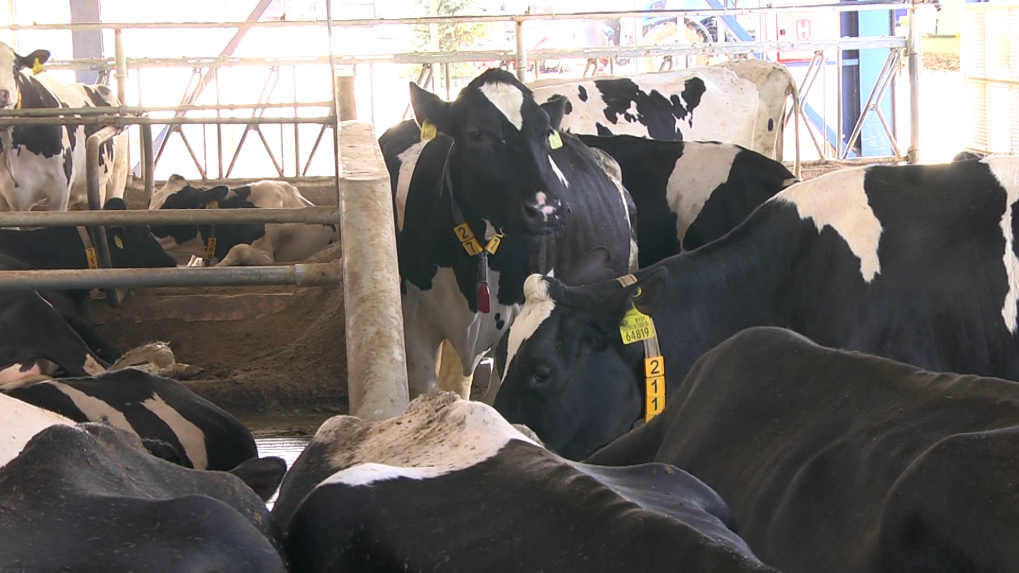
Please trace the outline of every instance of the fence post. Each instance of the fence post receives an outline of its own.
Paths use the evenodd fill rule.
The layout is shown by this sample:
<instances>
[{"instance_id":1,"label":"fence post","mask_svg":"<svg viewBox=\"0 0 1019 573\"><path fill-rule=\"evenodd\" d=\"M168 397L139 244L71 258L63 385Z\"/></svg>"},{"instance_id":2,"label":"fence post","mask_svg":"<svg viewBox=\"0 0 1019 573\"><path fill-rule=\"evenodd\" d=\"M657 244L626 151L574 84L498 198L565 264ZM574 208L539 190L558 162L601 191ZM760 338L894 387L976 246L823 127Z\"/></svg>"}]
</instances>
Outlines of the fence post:
<instances>
[{"instance_id":1,"label":"fence post","mask_svg":"<svg viewBox=\"0 0 1019 573\"><path fill-rule=\"evenodd\" d=\"M908 10L908 24L909 24L906 49L910 92L909 96L910 126L910 143L907 153L907 163L912 164L919 163L920 145L920 77L922 66L922 52L919 27L916 18L918 5L924 0L912 0Z\"/></svg>"},{"instance_id":2,"label":"fence post","mask_svg":"<svg viewBox=\"0 0 1019 573\"><path fill-rule=\"evenodd\" d=\"M345 68L338 68L334 78L338 102L338 108L337 113L340 121L357 120L357 112L355 86L355 72L354 68Z\"/></svg>"},{"instance_id":3,"label":"fence post","mask_svg":"<svg viewBox=\"0 0 1019 573\"><path fill-rule=\"evenodd\" d=\"M525 43L524 42L524 20L515 20L516 61L515 64L517 77L521 83L526 82L527 60ZM535 62L536 70L539 64Z\"/></svg>"}]
</instances>

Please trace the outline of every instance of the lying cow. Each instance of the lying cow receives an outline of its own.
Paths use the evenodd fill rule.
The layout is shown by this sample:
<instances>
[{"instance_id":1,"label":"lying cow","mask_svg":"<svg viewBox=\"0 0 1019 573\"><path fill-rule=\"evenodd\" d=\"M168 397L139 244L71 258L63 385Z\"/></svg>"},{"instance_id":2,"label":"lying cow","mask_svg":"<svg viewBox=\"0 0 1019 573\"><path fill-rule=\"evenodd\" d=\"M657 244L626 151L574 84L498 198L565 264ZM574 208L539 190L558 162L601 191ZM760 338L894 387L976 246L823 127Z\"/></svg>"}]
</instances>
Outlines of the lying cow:
<instances>
[{"instance_id":1,"label":"lying cow","mask_svg":"<svg viewBox=\"0 0 1019 573\"><path fill-rule=\"evenodd\" d=\"M135 368L127 368L90 377L47 379L29 378L30 382L18 381L0 388L6 394L34 405L57 413L77 422L106 422L138 436L145 447L155 456L193 469L228 470L258 455L256 445L249 430L229 413L190 391L178 381L150 374Z\"/></svg>"},{"instance_id":2,"label":"lying cow","mask_svg":"<svg viewBox=\"0 0 1019 573\"><path fill-rule=\"evenodd\" d=\"M527 301L508 335L503 382L494 406L510 421L530 426L553 451L578 459L628 431L645 413L645 369L643 344L622 344L620 322L631 307L653 318L664 363L666 396L676 391L697 357L740 330L757 324L788 327L824 345L873 353L928 369L1019 379L1019 347L1016 340L1019 260L1014 253L1013 204L1019 200L1019 157L995 157L940 165L880 166L842 170L791 186L767 202L728 235L700 249L673 257L636 273L637 283L623 287L616 281L571 288L550 277L530 276L525 286Z\"/></svg>"},{"instance_id":3,"label":"lying cow","mask_svg":"<svg viewBox=\"0 0 1019 573\"><path fill-rule=\"evenodd\" d=\"M166 249L187 258L196 257L208 258L208 251L212 251L219 266L256 265L302 261L337 240L335 225L273 224L230 224L226 225L153 225L152 230ZM295 186L283 181L260 181L232 189L222 186L205 189L194 188L184 177L174 174L151 199L148 209L271 208L302 208L314 206Z\"/></svg>"},{"instance_id":4,"label":"lying cow","mask_svg":"<svg viewBox=\"0 0 1019 573\"><path fill-rule=\"evenodd\" d=\"M278 457L250 461L228 473L188 470L147 455L133 435L101 424L70 426L57 424L40 431L17 456L0 470L0 550L4 570L33 571L121 571L282 573L287 571L274 527L263 501L277 484L287 466ZM8 411L0 411L6 422Z\"/></svg>"},{"instance_id":5,"label":"lying cow","mask_svg":"<svg viewBox=\"0 0 1019 573\"><path fill-rule=\"evenodd\" d=\"M86 139L103 126L69 125L24 125L0 127L0 210L26 211L45 201L49 210L63 211L72 206L87 208L86 159ZM6 44L0 42L0 108L13 110L107 107L116 107L121 104L109 87L63 83L40 71L51 54L46 50L37 50L26 56L21 56ZM99 163L100 202L123 196L127 179L128 132L124 131L100 146Z\"/></svg>"},{"instance_id":6,"label":"lying cow","mask_svg":"<svg viewBox=\"0 0 1019 573\"><path fill-rule=\"evenodd\" d=\"M1014 476L1019 472L1019 384L1005 380L929 372L881 358L821 347L788 330L758 327L741 332L701 357L660 416L594 454L587 463L627 466L653 462L674 464L692 471L719 491L731 508L744 538L759 557L782 571L841 572L1019 571L1019 556L1012 541L1019 535L1019 507L1006 501L1015 496Z\"/></svg>"},{"instance_id":7,"label":"lying cow","mask_svg":"<svg viewBox=\"0 0 1019 573\"><path fill-rule=\"evenodd\" d=\"M605 247L612 256L607 277L623 274L636 263L636 243L631 226L632 202L619 179L610 177L605 166L611 159L595 154L574 137L557 132L563 101L539 107L528 89L505 70L487 70L466 86L455 101L448 103L412 84L411 99L417 121L399 124L382 135L380 145L391 176L394 198L409 381L412 397L428 391L436 385L435 359L442 340L448 339L462 362L461 376L443 387L468 397L472 373L483 355L497 342L523 301L523 279L532 272L551 272L558 276L569 276L579 255L594 247ZM454 230L466 222L473 242Z\"/></svg>"},{"instance_id":8,"label":"lying cow","mask_svg":"<svg viewBox=\"0 0 1019 573\"><path fill-rule=\"evenodd\" d=\"M738 144L781 162L782 158L784 128L786 121L786 99L795 92L795 81L784 65L756 60L736 60L713 66L621 77L604 77L569 79L552 78L529 83L538 102L545 102L557 96L567 97L569 101L562 123L563 129L577 134L600 135L630 135L661 140L712 140Z\"/></svg>"},{"instance_id":9,"label":"lying cow","mask_svg":"<svg viewBox=\"0 0 1019 573\"><path fill-rule=\"evenodd\" d=\"M637 213L636 223L640 267L644 267L685 250L695 249L728 233L765 201L797 180L784 165L761 154L733 144L691 141L658 141L624 135L604 137L581 135L580 140L586 145L605 151L618 163L624 185L633 198Z\"/></svg>"},{"instance_id":10,"label":"lying cow","mask_svg":"<svg viewBox=\"0 0 1019 573\"><path fill-rule=\"evenodd\" d=\"M449 393L434 393L416 399L402 416L377 423L343 415L327 420L285 478L272 513L284 530L286 553L294 572L392 570L429 571L440 569L467 571L653 571L677 567L692 571L773 572L760 562L733 531L724 502L708 487L685 472L657 463L624 468L608 468L568 462L532 442L486 405L461 400Z\"/></svg>"}]
</instances>

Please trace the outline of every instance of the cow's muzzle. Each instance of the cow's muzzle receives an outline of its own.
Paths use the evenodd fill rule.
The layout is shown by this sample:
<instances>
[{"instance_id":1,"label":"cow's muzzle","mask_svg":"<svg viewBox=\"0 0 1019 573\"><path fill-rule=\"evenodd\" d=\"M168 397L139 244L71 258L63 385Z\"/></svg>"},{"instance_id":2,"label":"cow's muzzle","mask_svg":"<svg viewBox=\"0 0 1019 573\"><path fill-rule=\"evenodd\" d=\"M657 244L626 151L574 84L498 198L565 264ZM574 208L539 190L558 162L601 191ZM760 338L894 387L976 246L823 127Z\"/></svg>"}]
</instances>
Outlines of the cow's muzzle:
<instances>
[{"instance_id":1,"label":"cow's muzzle","mask_svg":"<svg viewBox=\"0 0 1019 573\"><path fill-rule=\"evenodd\" d=\"M522 214L523 220L528 229L535 233L546 233L555 231L562 225L564 217L559 199L551 199L546 197L545 193L538 192L534 201L525 203L522 208Z\"/></svg>"}]
</instances>

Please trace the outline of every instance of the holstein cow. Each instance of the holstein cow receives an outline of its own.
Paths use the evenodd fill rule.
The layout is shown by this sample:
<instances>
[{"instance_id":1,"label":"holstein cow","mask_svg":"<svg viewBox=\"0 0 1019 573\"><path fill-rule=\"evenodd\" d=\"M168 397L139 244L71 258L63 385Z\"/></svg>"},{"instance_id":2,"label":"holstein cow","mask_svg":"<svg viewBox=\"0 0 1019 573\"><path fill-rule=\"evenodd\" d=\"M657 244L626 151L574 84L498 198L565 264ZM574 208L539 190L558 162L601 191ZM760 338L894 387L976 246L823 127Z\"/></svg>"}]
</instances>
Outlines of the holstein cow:
<instances>
[{"instance_id":1,"label":"holstein cow","mask_svg":"<svg viewBox=\"0 0 1019 573\"><path fill-rule=\"evenodd\" d=\"M604 164L612 160L594 153L574 137L557 132L563 102L540 107L527 89L505 70L488 70L467 84L455 101L448 103L412 84L410 96L418 123L405 122L385 132L379 140L393 184L409 380L414 397L436 386L435 357L442 341L448 338L462 363L462 375L447 388L469 396L470 376L480 359L500 337L523 301L523 279L533 271L569 277L578 256L594 247L607 247L611 257L608 277L623 274L636 262L636 241L631 228L632 202L619 179L610 177Z\"/></svg>"},{"instance_id":2,"label":"holstein cow","mask_svg":"<svg viewBox=\"0 0 1019 573\"><path fill-rule=\"evenodd\" d=\"M878 166L838 171L789 187L756 210L743 224L721 239L637 272L635 285L626 280L569 288L550 277L530 276L525 283L526 303L508 335L503 383L494 405L508 420L530 426L551 449L578 459L629 430L646 412L647 385L643 343L623 344L624 334L633 342L647 336L654 327L664 363L665 398L677 389L697 357L745 327L767 325L788 327L826 346L868 352L929 369L1019 379L1019 349L1016 338L1019 267L1013 229L1014 205L1019 199L1019 157L992 157L983 160L920 166Z\"/></svg>"},{"instance_id":3,"label":"holstein cow","mask_svg":"<svg viewBox=\"0 0 1019 573\"><path fill-rule=\"evenodd\" d=\"M0 569L22 571L69 571L73 570L189 572L202 571L280 573L288 571L280 551L279 534L263 502L285 471L285 463L277 457L252 460L228 473L188 470L148 455L134 436L102 424L70 426L56 424L39 432L16 457L0 470L0 556L4 557Z\"/></svg>"},{"instance_id":4,"label":"holstein cow","mask_svg":"<svg viewBox=\"0 0 1019 573\"><path fill-rule=\"evenodd\" d=\"M218 266L253 265L266 265L304 260L337 240L336 227L331 225L278 224L230 224L226 225L153 225L152 230L166 250L185 256L219 260ZM232 189L221 185L206 190L195 188L183 177L173 174L161 189L154 194L148 209L173 209L302 208L314 206L295 186L283 181L260 181Z\"/></svg>"},{"instance_id":5,"label":"holstein cow","mask_svg":"<svg viewBox=\"0 0 1019 573\"><path fill-rule=\"evenodd\" d=\"M594 454L587 463L627 466L653 462L676 464L711 484L727 501L747 543L761 559L785 572L989 572L1019 570L1019 554L1013 541L1019 534L1019 508L1013 502L1019 463L1019 384L999 379L930 372L882 358L821 347L792 332L773 328L754 328L743 331L702 356L661 415Z\"/></svg>"},{"instance_id":6,"label":"holstein cow","mask_svg":"<svg viewBox=\"0 0 1019 573\"><path fill-rule=\"evenodd\" d=\"M0 391L31 404L53 411L77 422L106 422L136 435L153 455L189 468L227 471L257 455L257 448L249 430L230 414L192 392L178 381L150 374L134 367L90 377L21 381L0 387Z\"/></svg>"},{"instance_id":7,"label":"holstein cow","mask_svg":"<svg viewBox=\"0 0 1019 573\"><path fill-rule=\"evenodd\" d=\"M647 571L679 568L693 571L774 572L759 561L733 531L725 504L709 487L684 472L660 463L623 468L607 468L569 462L533 443L487 406L445 393L433 393L416 399L401 417L374 423L343 415L325 422L285 478L273 515L284 530L286 552L294 573L336 571L432 571L436 569L463 571Z\"/></svg>"},{"instance_id":8,"label":"holstein cow","mask_svg":"<svg viewBox=\"0 0 1019 573\"><path fill-rule=\"evenodd\" d=\"M537 102L546 102L559 95L569 100L562 123L563 129L578 134L601 135L631 135L661 140L712 140L738 144L777 160L782 160L784 126L786 122L786 99L796 93L794 80L784 65L758 60L735 60L714 66L620 77L539 80L530 84Z\"/></svg>"},{"instance_id":9,"label":"holstein cow","mask_svg":"<svg viewBox=\"0 0 1019 573\"><path fill-rule=\"evenodd\" d=\"M633 197L637 212L636 223L640 267L645 267L684 250L692 250L716 239L732 230L760 205L781 190L798 181L784 165L761 154L733 144L695 141L659 141L624 135L604 137L581 135L580 140L587 145L607 152L619 165L623 184Z\"/></svg>"},{"instance_id":10,"label":"holstein cow","mask_svg":"<svg viewBox=\"0 0 1019 573\"><path fill-rule=\"evenodd\" d=\"M87 206L86 165L86 138L103 127L76 125L70 119L67 125L19 125L0 129L0 210L26 211L45 200L49 210L65 211L70 206ZM0 41L0 109L51 109L119 106L120 102L108 87L63 83L40 71L51 54L43 49L22 57ZM124 131L101 146L99 160L100 202L123 196L128 172L127 157L128 133ZM25 72L25 68L32 69L32 74Z\"/></svg>"}]
</instances>

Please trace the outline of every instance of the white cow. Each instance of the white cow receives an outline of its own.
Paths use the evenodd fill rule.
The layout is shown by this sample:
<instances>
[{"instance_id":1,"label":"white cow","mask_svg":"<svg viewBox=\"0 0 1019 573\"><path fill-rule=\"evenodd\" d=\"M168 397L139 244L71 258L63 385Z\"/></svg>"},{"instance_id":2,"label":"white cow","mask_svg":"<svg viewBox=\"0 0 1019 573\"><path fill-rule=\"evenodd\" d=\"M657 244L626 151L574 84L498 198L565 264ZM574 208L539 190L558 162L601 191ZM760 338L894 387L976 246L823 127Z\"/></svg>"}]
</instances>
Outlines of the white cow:
<instances>
[{"instance_id":1,"label":"white cow","mask_svg":"<svg viewBox=\"0 0 1019 573\"><path fill-rule=\"evenodd\" d=\"M73 421L57 414L37 407L0 393L0 417L3 421L3 430L0 434L0 469L20 454L29 440L47 427L54 425L74 425Z\"/></svg>"},{"instance_id":2,"label":"white cow","mask_svg":"<svg viewBox=\"0 0 1019 573\"><path fill-rule=\"evenodd\" d=\"M49 210L64 211L71 206L87 208L86 163L86 139L102 126L64 125L43 125L35 124L0 128L0 210L26 211L45 201ZM50 55L48 51L38 49L27 56L22 56L0 41L0 109L46 109L120 106L119 101L108 87L64 83L40 71ZM128 172L127 157L128 135L125 131L102 145L99 160L100 204L113 197L123 197Z\"/></svg>"}]
</instances>

